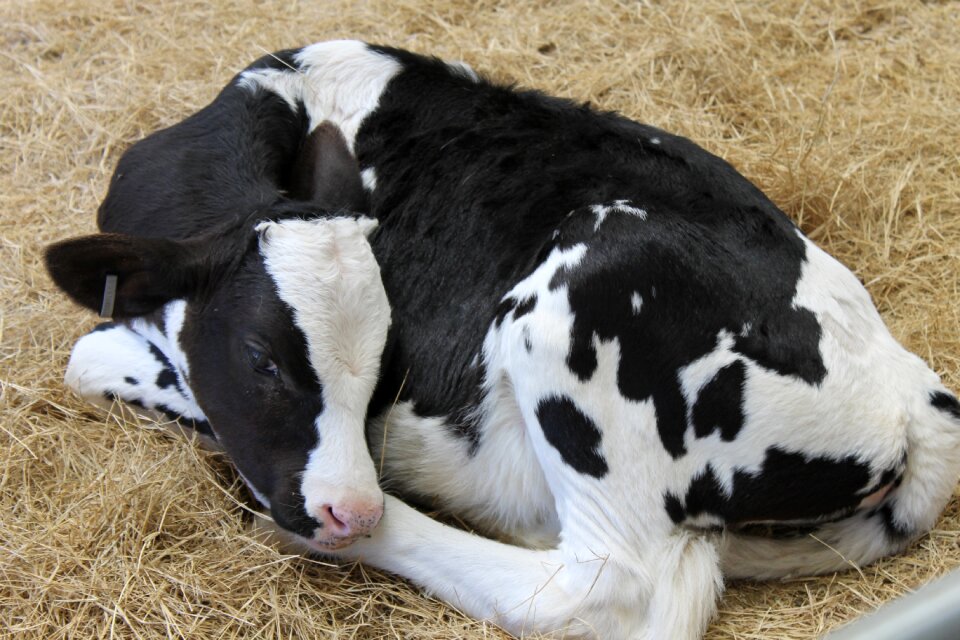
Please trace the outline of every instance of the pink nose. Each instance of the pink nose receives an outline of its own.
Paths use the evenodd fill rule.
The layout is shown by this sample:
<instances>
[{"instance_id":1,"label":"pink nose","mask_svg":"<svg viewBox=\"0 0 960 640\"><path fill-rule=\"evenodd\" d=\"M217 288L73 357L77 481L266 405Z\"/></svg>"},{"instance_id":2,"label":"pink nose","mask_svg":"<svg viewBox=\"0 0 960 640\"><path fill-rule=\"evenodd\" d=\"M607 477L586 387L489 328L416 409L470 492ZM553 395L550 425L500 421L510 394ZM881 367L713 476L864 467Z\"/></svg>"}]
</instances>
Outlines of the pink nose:
<instances>
[{"instance_id":1,"label":"pink nose","mask_svg":"<svg viewBox=\"0 0 960 640\"><path fill-rule=\"evenodd\" d=\"M336 504L323 504L316 512L311 514L316 520L322 524L322 531L318 533L318 537L324 538L328 542L332 543L340 541L347 543L358 537L370 534L382 518L383 506L382 502L377 503L344 501Z\"/></svg>"}]
</instances>

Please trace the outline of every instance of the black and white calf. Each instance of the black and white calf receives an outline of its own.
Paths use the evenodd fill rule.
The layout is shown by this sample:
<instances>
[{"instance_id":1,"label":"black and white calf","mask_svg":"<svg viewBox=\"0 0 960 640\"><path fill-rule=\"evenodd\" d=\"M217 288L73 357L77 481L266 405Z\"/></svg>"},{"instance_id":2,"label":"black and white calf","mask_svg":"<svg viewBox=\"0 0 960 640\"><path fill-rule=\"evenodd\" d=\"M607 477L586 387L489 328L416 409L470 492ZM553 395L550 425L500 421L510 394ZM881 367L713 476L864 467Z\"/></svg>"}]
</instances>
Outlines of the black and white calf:
<instances>
[{"instance_id":1,"label":"black and white calf","mask_svg":"<svg viewBox=\"0 0 960 640\"><path fill-rule=\"evenodd\" d=\"M895 552L933 525L960 476L960 405L927 366L894 342L857 278L805 238L765 196L726 163L680 137L566 101L490 84L465 67L349 40L313 45L243 71L205 111L203 126L217 130L198 142L178 133L197 126L196 117L136 144L124 157L101 213L134 221L111 230L141 234L141 190L149 190L153 215L222 216L220 167L246 163L249 139L268 140L251 104L262 103L303 123L303 144L271 147L280 170L254 175L245 197L269 193L258 205L237 205L256 218L334 193L379 220L370 239L392 310L392 335L369 410L368 437L374 459L384 458L384 482L401 496L458 514L526 546L503 544L439 524L388 495L383 518L371 534L336 553L400 573L474 616L493 620L516 634L535 631L609 638L696 638L713 614L724 576L766 577L831 571ZM258 347L253 368L273 371L277 399L303 378L326 390L343 370L325 374L323 357L340 362L340 335L310 330L303 302L329 296L311 280L334 255L313 253L306 235L281 265L260 248L270 276L255 295L219 308L203 278L163 292L148 286L150 309L127 305L123 274L116 295L123 316L146 314L161 303L186 320L165 323L165 357L180 365L198 406L178 413L193 419L203 413L248 481L270 499L259 475L266 455L272 484L301 471L271 452L299 449L299 458L333 463L342 443L307 421L222 423L206 405L219 406L208 389L237 393L248 342L236 338L249 310L280 296L265 311L283 320ZM52 252L51 270L60 285L90 308L99 308L104 276L120 267L68 243ZM217 332L190 330L194 315L212 314L229 337L218 350L195 350ZM171 263L156 258L125 279L150 281ZM126 398L120 368L95 388ZM218 274L214 284L235 292L236 270ZM324 357L315 352L314 335L333 345ZM285 284L297 279L299 300L290 300ZM363 416L355 402L339 415ZM193 174L182 167L199 161L206 169Z\"/></svg>"}]
</instances>

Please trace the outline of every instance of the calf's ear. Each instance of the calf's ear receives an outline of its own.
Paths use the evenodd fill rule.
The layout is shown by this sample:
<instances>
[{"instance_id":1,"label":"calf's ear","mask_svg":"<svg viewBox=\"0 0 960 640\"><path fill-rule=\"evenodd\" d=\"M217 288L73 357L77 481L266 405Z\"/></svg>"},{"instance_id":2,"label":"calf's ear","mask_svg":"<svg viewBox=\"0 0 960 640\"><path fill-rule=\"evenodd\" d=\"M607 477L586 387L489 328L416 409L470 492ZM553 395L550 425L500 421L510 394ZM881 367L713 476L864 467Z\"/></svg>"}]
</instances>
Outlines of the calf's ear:
<instances>
[{"instance_id":1,"label":"calf's ear","mask_svg":"<svg viewBox=\"0 0 960 640\"><path fill-rule=\"evenodd\" d=\"M116 234L96 234L64 240L47 247L45 255L46 267L55 284L79 304L107 316L128 317L148 314L173 299L186 297L197 284L197 269L189 245L164 238L147 238Z\"/></svg>"},{"instance_id":2,"label":"calf's ear","mask_svg":"<svg viewBox=\"0 0 960 640\"><path fill-rule=\"evenodd\" d=\"M368 211L369 205L367 193L363 186L358 162L350 150L340 128L325 120L317 126L305 139L293 163L289 192L293 198L312 202L321 208L335 212L342 210L363 213Z\"/></svg>"}]
</instances>

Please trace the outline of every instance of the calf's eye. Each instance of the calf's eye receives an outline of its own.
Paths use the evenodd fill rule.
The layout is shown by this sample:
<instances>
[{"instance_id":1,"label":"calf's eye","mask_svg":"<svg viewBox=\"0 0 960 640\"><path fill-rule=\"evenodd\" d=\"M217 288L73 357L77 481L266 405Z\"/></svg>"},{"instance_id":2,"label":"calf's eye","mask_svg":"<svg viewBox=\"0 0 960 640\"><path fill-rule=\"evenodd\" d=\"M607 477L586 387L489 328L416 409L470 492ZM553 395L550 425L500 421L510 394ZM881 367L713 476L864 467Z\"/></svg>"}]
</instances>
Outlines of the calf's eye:
<instances>
[{"instance_id":1,"label":"calf's eye","mask_svg":"<svg viewBox=\"0 0 960 640\"><path fill-rule=\"evenodd\" d=\"M274 376L278 376L278 368L276 364L260 347L250 344L245 344L244 347L245 354L250 365L256 372L265 375Z\"/></svg>"}]
</instances>

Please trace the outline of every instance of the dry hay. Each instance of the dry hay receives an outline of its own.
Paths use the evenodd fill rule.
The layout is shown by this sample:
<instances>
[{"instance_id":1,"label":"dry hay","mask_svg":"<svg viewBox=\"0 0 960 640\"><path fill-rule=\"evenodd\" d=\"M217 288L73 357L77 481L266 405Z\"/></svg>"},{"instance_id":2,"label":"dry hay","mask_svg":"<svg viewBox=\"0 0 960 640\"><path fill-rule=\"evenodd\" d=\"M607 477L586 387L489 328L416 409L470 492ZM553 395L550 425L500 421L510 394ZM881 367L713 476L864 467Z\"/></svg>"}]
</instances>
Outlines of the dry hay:
<instances>
[{"instance_id":1,"label":"dry hay","mask_svg":"<svg viewBox=\"0 0 960 640\"><path fill-rule=\"evenodd\" d=\"M465 60L496 78L583 99L690 137L731 161L758 184L816 240L851 267L865 282L896 337L931 363L953 389L960 389L960 215L960 117L960 8L949 3L816 1L738 4L725 0L658 2L432 2L370 0L353 3L241 0L146 3L93 0L17 0L0 4L0 137L2 314L0 318L0 633L23 638L77 638L502 637L497 630L461 616L396 579L361 568L341 569L279 553L250 533L249 499L225 461L146 423L101 415L66 393L60 379L73 341L95 321L56 292L42 270L40 247L49 241L93 229L93 214L118 156L127 145L155 128L172 124L208 101L237 69L267 51L334 37L358 37ZM956 498L935 530L900 557L839 575L774 584L738 584L728 589L709 638L811 638L960 564L960 507Z\"/></svg>"}]
</instances>

